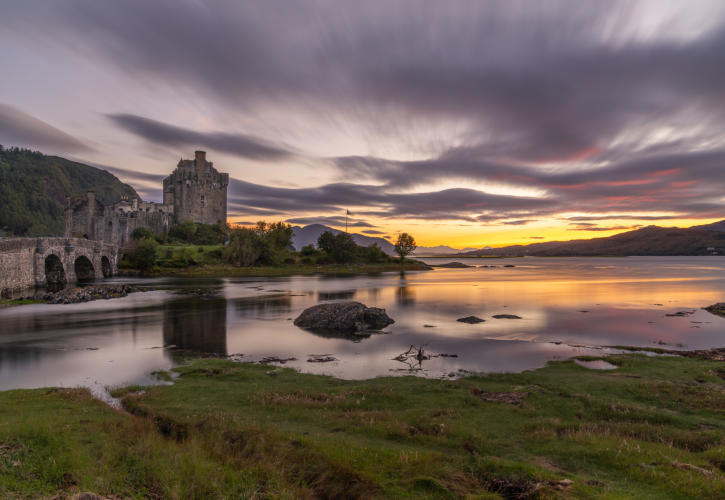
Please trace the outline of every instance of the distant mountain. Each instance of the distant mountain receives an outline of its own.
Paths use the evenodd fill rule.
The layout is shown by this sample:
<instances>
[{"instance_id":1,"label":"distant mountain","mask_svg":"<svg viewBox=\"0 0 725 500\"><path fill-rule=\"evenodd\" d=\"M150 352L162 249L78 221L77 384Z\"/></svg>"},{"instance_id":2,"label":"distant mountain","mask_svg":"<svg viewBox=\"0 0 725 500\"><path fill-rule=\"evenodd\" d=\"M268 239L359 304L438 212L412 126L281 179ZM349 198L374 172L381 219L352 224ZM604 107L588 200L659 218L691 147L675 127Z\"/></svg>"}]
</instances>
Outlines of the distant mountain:
<instances>
[{"instance_id":1,"label":"distant mountain","mask_svg":"<svg viewBox=\"0 0 725 500\"><path fill-rule=\"evenodd\" d=\"M443 245L432 247L418 247L413 253L414 256L422 256L445 255L451 255L460 253L465 252L478 250L475 248L469 247L461 249L457 249L452 247Z\"/></svg>"},{"instance_id":2,"label":"distant mountain","mask_svg":"<svg viewBox=\"0 0 725 500\"><path fill-rule=\"evenodd\" d=\"M66 197L82 196L88 190L96 192L96 197L102 204L110 204L119 200L122 195L132 198L138 196L134 189L106 171L93 167L54 156L47 156L39 152L16 148L4 149L0 145L0 235L33 236L57 236L63 234L63 220Z\"/></svg>"},{"instance_id":3,"label":"distant mountain","mask_svg":"<svg viewBox=\"0 0 725 500\"><path fill-rule=\"evenodd\" d=\"M714 231L725 232L725 220L717 222L706 225L692 226L690 229L710 231Z\"/></svg>"},{"instance_id":4,"label":"distant mountain","mask_svg":"<svg viewBox=\"0 0 725 500\"><path fill-rule=\"evenodd\" d=\"M720 254L725 254L725 232L714 229L703 229L703 227L720 227L725 221L706 226L687 228L670 228L651 226L607 237L584 240L558 241L484 249L468 252L460 255L539 256L631 256L708 255L716 252Z\"/></svg>"},{"instance_id":5,"label":"distant mountain","mask_svg":"<svg viewBox=\"0 0 725 500\"><path fill-rule=\"evenodd\" d=\"M342 231L320 224L312 224L303 227L297 226L293 227L292 243L295 250L299 250L304 246L312 244L317 247L317 241L320 235L327 231L336 234ZM395 254L393 244L382 238L376 237L372 237L355 233L350 234L357 245L368 247L376 243L385 253L392 255Z\"/></svg>"}]
</instances>

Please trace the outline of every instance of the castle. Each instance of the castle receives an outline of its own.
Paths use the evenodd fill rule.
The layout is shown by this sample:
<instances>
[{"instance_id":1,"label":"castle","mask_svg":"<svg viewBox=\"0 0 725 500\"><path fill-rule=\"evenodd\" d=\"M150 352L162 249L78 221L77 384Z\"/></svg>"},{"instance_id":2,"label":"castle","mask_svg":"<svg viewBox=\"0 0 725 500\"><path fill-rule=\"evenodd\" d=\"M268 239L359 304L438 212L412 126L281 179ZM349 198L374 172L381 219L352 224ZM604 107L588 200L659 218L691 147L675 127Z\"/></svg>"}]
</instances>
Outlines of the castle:
<instances>
[{"instance_id":1,"label":"castle","mask_svg":"<svg viewBox=\"0 0 725 500\"><path fill-rule=\"evenodd\" d=\"M220 173L213 167L213 163L206 161L206 152L196 150L194 160L180 160L175 170L163 180L163 203L145 202L137 198L132 200L122 199L113 205L105 206L96 200L94 192L88 192L85 197L69 200L65 210L64 237L81 237L123 247L129 241L131 233L137 228L144 227L155 233L165 233L171 227L187 219L206 224L226 223L227 213L227 190L229 179L228 173Z\"/></svg>"}]
</instances>

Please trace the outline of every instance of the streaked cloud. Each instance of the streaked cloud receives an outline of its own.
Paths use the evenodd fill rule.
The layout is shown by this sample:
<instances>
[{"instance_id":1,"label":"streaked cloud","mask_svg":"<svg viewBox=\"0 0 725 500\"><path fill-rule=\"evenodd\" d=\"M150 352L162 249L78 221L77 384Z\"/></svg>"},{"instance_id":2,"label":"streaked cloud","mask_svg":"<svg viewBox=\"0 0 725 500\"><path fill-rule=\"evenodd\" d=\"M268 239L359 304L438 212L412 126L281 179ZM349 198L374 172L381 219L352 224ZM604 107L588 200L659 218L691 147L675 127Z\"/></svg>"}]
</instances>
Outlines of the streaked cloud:
<instances>
[{"instance_id":1,"label":"streaked cloud","mask_svg":"<svg viewBox=\"0 0 725 500\"><path fill-rule=\"evenodd\" d=\"M81 152L87 152L92 149L86 144L69 134L49 124L14 107L0 102L0 144L7 146L17 146L57 153L65 154Z\"/></svg>"}]
</instances>

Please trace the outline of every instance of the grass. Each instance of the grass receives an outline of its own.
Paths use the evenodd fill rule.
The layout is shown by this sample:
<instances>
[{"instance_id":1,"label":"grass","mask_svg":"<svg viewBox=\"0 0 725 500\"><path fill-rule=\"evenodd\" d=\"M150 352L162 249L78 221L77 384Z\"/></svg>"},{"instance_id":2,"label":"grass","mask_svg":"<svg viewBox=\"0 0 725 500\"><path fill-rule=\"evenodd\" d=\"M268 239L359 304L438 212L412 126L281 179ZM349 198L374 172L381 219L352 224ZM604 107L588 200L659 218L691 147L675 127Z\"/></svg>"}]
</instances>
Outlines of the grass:
<instances>
[{"instance_id":1,"label":"grass","mask_svg":"<svg viewBox=\"0 0 725 500\"><path fill-rule=\"evenodd\" d=\"M177 369L180 375L173 385L115 390L131 415L113 410L90 398L85 390L25 390L0 393L0 498L48 497L85 490L133 498L725 498L725 372L721 363L684 357L651 357L629 354L605 357L619 368L608 372L589 370L570 361L554 362L541 369L522 373L469 377L455 381L388 377L362 381L347 381L264 366L217 360L199 360Z\"/></svg>"},{"instance_id":2,"label":"grass","mask_svg":"<svg viewBox=\"0 0 725 500\"><path fill-rule=\"evenodd\" d=\"M22 299L0 299L0 308L21 305L35 304L44 303L44 301L37 299L32 299L24 298Z\"/></svg>"}]
</instances>

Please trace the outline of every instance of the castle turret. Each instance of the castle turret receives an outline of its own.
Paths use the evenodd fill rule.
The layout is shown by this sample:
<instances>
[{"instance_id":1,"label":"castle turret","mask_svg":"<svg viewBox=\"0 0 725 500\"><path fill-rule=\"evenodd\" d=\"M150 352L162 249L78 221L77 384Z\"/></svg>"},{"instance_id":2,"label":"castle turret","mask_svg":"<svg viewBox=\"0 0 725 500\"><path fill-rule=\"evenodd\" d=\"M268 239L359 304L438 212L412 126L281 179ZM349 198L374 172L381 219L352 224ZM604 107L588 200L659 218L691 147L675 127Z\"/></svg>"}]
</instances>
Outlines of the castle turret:
<instances>
[{"instance_id":1,"label":"castle turret","mask_svg":"<svg viewBox=\"0 0 725 500\"><path fill-rule=\"evenodd\" d=\"M196 152L195 150L195 164L197 171L202 172L206 165L206 152L201 150L197 150Z\"/></svg>"}]
</instances>

